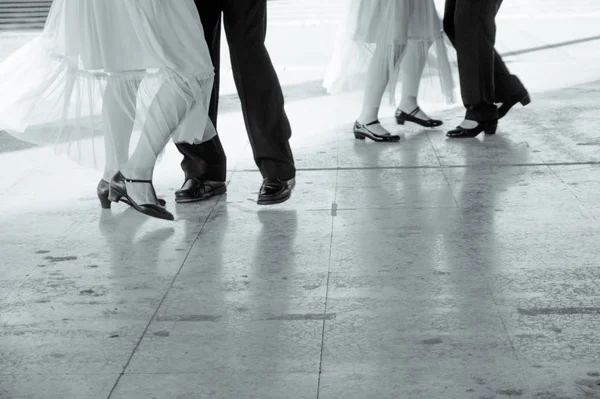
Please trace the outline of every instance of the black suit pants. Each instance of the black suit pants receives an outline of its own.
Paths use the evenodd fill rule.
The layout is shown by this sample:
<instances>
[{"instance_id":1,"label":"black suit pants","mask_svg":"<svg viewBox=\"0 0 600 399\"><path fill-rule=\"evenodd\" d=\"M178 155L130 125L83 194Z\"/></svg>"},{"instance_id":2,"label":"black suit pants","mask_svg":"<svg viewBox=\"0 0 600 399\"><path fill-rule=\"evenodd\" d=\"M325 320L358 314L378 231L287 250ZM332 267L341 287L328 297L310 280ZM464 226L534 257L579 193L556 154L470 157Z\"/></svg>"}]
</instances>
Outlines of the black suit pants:
<instances>
[{"instance_id":1,"label":"black suit pants","mask_svg":"<svg viewBox=\"0 0 600 399\"><path fill-rule=\"evenodd\" d=\"M511 74L500 56L495 49L496 29L495 19L503 0L446 0L446 4L443 25L446 33L457 51L462 100L467 110L466 119L482 122L498 118L498 109L495 103L508 101L511 97L525 92L525 88L517 76Z\"/></svg>"},{"instance_id":2,"label":"black suit pants","mask_svg":"<svg viewBox=\"0 0 600 399\"><path fill-rule=\"evenodd\" d=\"M221 24L223 23L230 51L230 55L235 83L241 103L245 124L256 163L263 177L276 178L287 180L295 177L295 169L293 155L289 143L291 135L291 127L284 109L284 101L281 87L265 45L267 22L267 9L266 0L196 0L215 70L215 83L208 115L217 128L220 73ZM178 144L178 149L183 155L182 167L187 177L195 177L205 180L222 181L226 180L226 157L220 140L217 136L208 142L196 145Z\"/></svg>"}]
</instances>

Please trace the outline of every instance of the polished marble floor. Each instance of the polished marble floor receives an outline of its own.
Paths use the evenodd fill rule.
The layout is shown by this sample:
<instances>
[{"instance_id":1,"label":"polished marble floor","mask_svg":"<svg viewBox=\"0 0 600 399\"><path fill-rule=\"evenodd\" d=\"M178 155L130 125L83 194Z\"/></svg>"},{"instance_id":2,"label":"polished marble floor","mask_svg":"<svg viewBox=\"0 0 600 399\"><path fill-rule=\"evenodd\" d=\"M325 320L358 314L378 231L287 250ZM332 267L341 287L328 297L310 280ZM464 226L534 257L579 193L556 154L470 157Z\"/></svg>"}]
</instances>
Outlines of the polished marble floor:
<instances>
[{"instance_id":1,"label":"polished marble floor","mask_svg":"<svg viewBox=\"0 0 600 399\"><path fill-rule=\"evenodd\" d=\"M229 159L228 194L201 204L174 205L173 193L181 183L178 153L170 146L156 172L156 186L176 216L175 223L148 219L120 204L102 212L94 195L98 174L54 157L49 148L27 148L0 136L0 399L272 398L276 399L521 398L554 399L600 398L600 71L592 48L599 43L590 41L555 50L516 55L507 59L532 90L534 102L526 108L517 107L501 124L497 135L451 142L441 130L394 127L391 108L382 112L382 122L405 135L399 144L354 141L349 130L360 96L334 98L320 94L312 85L297 86L298 70L281 71L294 132L293 145L299 170L296 189L290 201L270 208L254 204L261 179L253 163L237 102L227 97L219 125ZM453 126L461 120L460 106L433 109L431 113ZM539 45L539 36L531 34L527 48ZM520 49L511 38L506 51ZM577 27L590 30L589 18Z\"/></svg>"},{"instance_id":2,"label":"polished marble floor","mask_svg":"<svg viewBox=\"0 0 600 399\"><path fill-rule=\"evenodd\" d=\"M258 208L254 202L260 181L247 146L225 145L232 154L228 194L203 204L174 206L170 196L180 182L176 152L169 152L159 167L156 185L178 217L175 222L150 220L121 205L102 212L93 196L96 174L52 157L47 149L33 149L1 154L0 216L3 258L0 264L0 398L500 398L504 397L579 398L600 397L600 272L598 260L600 229L600 132L594 128L600 120L600 82L582 86L537 94L531 107L514 109L496 136L449 142L441 130L426 131L410 128L399 144L383 145L352 140L345 123L326 131L300 134L295 145L299 170L297 188L290 202L270 208ZM301 117L309 105L319 110L327 99L289 104L290 116L303 133ZM459 107L437 113L447 121L459 121ZM224 117L224 126L239 124L237 112ZM9 167L26 156L29 166L15 170Z\"/></svg>"}]
</instances>

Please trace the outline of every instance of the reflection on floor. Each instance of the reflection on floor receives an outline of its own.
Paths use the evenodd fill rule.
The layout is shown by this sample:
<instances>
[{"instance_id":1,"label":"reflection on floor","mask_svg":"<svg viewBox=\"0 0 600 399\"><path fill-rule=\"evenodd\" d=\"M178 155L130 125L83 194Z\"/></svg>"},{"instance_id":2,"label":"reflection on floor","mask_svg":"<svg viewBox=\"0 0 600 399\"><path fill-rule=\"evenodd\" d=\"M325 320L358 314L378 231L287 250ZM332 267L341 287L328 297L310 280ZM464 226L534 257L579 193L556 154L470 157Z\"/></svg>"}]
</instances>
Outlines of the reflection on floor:
<instances>
[{"instance_id":1,"label":"reflection on floor","mask_svg":"<svg viewBox=\"0 0 600 399\"><path fill-rule=\"evenodd\" d=\"M327 97L288 105L295 131L294 142L299 170L297 188L291 201L269 209L254 204L260 181L247 145L237 145L244 130L238 112L223 117L221 129L230 160L229 194L202 204L174 206L171 195L181 182L177 152L170 150L157 171L157 187L178 217L175 222L150 220L121 205L102 212L93 195L98 175L55 159L46 148L4 152L0 156L0 230L1 234L0 291L0 398L368 398L498 398L507 397L574 398L600 397L600 273L597 248L600 231L600 136L600 83L536 95L531 106L514 110L502 123L497 135L449 142L441 130L407 129L401 143L384 145L352 140L347 116L327 116ZM438 113L451 127L460 120L460 107ZM317 130L306 114L324 121ZM391 117L382 120L393 127Z\"/></svg>"}]
</instances>

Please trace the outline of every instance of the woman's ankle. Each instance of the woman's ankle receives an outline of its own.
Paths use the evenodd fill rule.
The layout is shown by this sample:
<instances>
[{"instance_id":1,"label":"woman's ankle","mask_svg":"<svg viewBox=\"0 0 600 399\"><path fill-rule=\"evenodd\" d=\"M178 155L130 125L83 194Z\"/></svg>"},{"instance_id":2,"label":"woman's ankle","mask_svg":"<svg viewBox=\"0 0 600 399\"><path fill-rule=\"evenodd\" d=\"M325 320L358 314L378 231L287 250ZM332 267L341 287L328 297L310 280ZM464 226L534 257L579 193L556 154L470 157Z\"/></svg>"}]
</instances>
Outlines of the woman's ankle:
<instances>
[{"instance_id":1,"label":"woman's ankle","mask_svg":"<svg viewBox=\"0 0 600 399\"><path fill-rule=\"evenodd\" d=\"M411 113L416 109L418 108L418 103L416 97L403 97L401 100L400 104L398 107L399 110L406 113Z\"/></svg>"},{"instance_id":2,"label":"woman's ankle","mask_svg":"<svg viewBox=\"0 0 600 399\"><path fill-rule=\"evenodd\" d=\"M377 107L363 107L363 108L358 118L357 117L357 122L361 124L367 124L378 120L379 108Z\"/></svg>"},{"instance_id":3,"label":"woman's ankle","mask_svg":"<svg viewBox=\"0 0 600 399\"><path fill-rule=\"evenodd\" d=\"M105 170L102 178L105 181L110 182L115 175L116 175L118 171L114 170Z\"/></svg>"},{"instance_id":4,"label":"woman's ankle","mask_svg":"<svg viewBox=\"0 0 600 399\"><path fill-rule=\"evenodd\" d=\"M153 177L153 169L149 170L146 168L129 168L125 167L121 169L121 172L126 179L141 180L146 180L151 181Z\"/></svg>"}]
</instances>

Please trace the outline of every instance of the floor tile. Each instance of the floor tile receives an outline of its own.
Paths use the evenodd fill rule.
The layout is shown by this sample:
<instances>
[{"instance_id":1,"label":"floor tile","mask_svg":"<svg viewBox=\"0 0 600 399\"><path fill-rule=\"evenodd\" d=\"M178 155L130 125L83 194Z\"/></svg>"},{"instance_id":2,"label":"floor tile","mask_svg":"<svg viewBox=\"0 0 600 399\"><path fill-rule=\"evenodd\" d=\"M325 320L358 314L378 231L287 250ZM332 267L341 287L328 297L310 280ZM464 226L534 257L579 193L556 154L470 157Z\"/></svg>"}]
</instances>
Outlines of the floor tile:
<instances>
[{"instance_id":1,"label":"floor tile","mask_svg":"<svg viewBox=\"0 0 600 399\"><path fill-rule=\"evenodd\" d=\"M118 376L117 374L111 375L104 375L100 374L88 375L67 374L57 375L42 375L38 374L20 375L14 375L0 374L0 397L14 399L28 399L40 397L41 394L46 399L83 398L107 398Z\"/></svg>"},{"instance_id":2,"label":"floor tile","mask_svg":"<svg viewBox=\"0 0 600 399\"><path fill-rule=\"evenodd\" d=\"M208 397L216 399L249 399L253 398L260 399L270 398L275 399L292 396L299 399L314 399L317 395L318 375L314 373L263 373L247 372L241 373L234 370L219 370L208 370L198 373L171 374L167 373L155 374L125 374L119 383L112 397L116 399L145 399L150 397L158 399L190 399L202 397ZM223 377L225 372L229 377Z\"/></svg>"}]
</instances>

